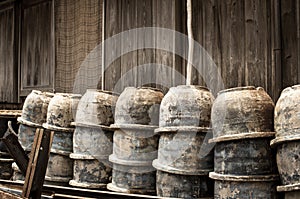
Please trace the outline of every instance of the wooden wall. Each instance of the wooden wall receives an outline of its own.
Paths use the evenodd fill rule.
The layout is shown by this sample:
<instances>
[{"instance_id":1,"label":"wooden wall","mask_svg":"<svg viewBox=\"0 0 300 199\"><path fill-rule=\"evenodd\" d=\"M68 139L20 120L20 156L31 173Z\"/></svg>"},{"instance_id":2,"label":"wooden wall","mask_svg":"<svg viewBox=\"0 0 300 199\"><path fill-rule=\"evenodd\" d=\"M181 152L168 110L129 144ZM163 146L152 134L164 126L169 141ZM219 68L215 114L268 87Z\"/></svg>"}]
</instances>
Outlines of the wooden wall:
<instances>
[{"instance_id":1,"label":"wooden wall","mask_svg":"<svg viewBox=\"0 0 300 199\"><path fill-rule=\"evenodd\" d=\"M193 0L193 29L195 40L204 47L211 56L221 73L226 88L238 86L252 85L264 87L271 96L276 100L282 89L288 86L300 83L300 4L298 0ZM21 1L7 0L0 2L0 108L6 107L10 104L19 102L20 95L25 96L32 89L46 89L55 90L55 83L60 82L57 86L61 92L71 92L74 79L74 73L69 79L68 71L76 71L82 60L93 48L90 44L85 48L63 50L58 46L75 45L89 41L94 45L98 44L102 35L102 24L96 20L91 30L97 32L92 38L89 34L89 25L91 21L86 22L76 15L82 5L86 6L82 15L102 18L102 4L94 0L90 0L88 4L76 1L77 7L68 6L68 0L61 1L49 0L25 0ZM154 49L142 49L127 53L116 60L105 71L104 77L105 89L121 92L126 86L141 86L148 82L158 83L152 86L162 87L166 91L165 85L173 86L184 83L184 79L175 76L174 71L185 76L186 60L166 51ZM104 32L105 38L109 38L121 32L134 28L157 27L168 28L186 34L186 8L185 0L105 0L105 7ZM132 43L125 38L114 41L113 48L105 49L105 57L124 52L137 43L143 43L144 39ZM183 44L175 40L175 34L166 39L158 32L145 35L147 41L155 43L162 42L166 47L175 41L175 48L186 48ZM204 79L194 69L193 84L205 85ZM64 26L64 18L73 21L74 25L69 23L68 27ZM74 39L73 43L63 43L62 38ZM72 52L67 61L64 57L67 51ZM150 63L149 67L135 67ZM203 73L208 74L204 66ZM78 59L72 59L75 54ZM131 78L121 78L126 76ZM72 66L68 67L69 62Z\"/></svg>"},{"instance_id":2,"label":"wooden wall","mask_svg":"<svg viewBox=\"0 0 300 199\"><path fill-rule=\"evenodd\" d=\"M275 77L282 71L278 67L280 64L280 59L274 59L278 45L276 42L280 31L278 27L279 22L276 18L279 10L279 6L276 0L267 0L263 1L257 0L237 0L215 1L194 1L193 12L193 24L195 36L195 40L199 42L208 52L212 57L214 61L221 71L224 84L226 88L251 85L264 87L267 92L276 100L280 91L280 80ZM194 83L204 84L201 80Z\"/></svg>"},{"instance_id":3,"label":"wooden wall","mask_svg":"<svg viewBox=\"0 0 300 199\"><path fill-rule=\"evenodd\" d=\"M205 0L201 1L193 0L193 30L195 39L209 53L221 72L225 88L250 85L264 87L275 101L284 87L300 83L299 74L299 2L295 0L268 0L264 1L258 0ZM108 38L127 29L139 27L152 26L165 27L186 33L186 20L185 1L174 1L170 0L122 1L106 1L105 36ZM137 51L122 56L111 65L105 74L105 88L110 90L115 88L118 81L127 71L131 70L135 73L134 66L152 62L165 64L184 74L186 62L170 53L147 49L143 55ZM167 78L172 81L172 75L154 66L148 74L155 75L156 81L160 78ZM193 84L206 85L203 79L194 69ZM137 87L139 77L138 73L133 75L134 79L129 82L122 83L121 90L129 84ZM115 44L117 51L128 45L125 38L121 43ZM183 81L176 81L173 85L184 83ZM207 73L204 68L203 73Z\"/></svg>"},{"instance_id":4,"label":"wooden wall","mask_svg":"<svg viewBox=\"0 0 300 199\"><path fill-rule=\"evenodd\" d=\"M165 84L182 84L181 80L173 78L172 70L170 70L162 65L168 66L172 69L182 71L180 58L169 52L152 48L154 49L146 49L136 50L129 53L125 54L114 61L105 71L105 89L120 92L127 86L143 86L147 82ZM167 28L179 31L183 31L181 10L184 4L184 2L180 0L142 0L110 0L105 2L105 38L109 38L119 33L133 28L154 27L158 27ZM122 54L133 47L134 43L124 37L119 40L115 39L113 42L113 48L105 49L105 56L113 56L117 54ZM159 41L164 42L168 45L168 40L174 40L175 36L171 35L172 38L157 38L161 34L158 32L152 32L154 33L145 35L145 40L135 41L133 42L152 42L154 43ZM136 67L146 64L150 64L153 63L157 64L149 67Z\"/></svg>"}]
</instances>

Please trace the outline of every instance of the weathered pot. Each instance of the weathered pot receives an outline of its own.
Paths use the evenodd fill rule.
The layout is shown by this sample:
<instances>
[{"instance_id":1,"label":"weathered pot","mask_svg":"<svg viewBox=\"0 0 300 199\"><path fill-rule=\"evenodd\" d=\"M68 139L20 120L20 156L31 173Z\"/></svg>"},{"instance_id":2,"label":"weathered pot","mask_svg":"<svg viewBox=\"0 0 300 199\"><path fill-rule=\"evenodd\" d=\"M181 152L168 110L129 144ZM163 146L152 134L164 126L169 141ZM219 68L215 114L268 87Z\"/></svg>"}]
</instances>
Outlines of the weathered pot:
<instances>
[{"instance_id":1,"label":"weathered pot","mask_svg":"<svg viewBox=\"0 0 300 199\"><path fill-rule=\"evenodd\" d=\"M151 88L141 88L127 87L122 93L119 97L116 104L115 115L115 124L131 124L154 125L158 125L158 121L159 109L160 103L163 97L163 93L157 89Z\"/></svg>"},{"instance_id":2,"label":"weathered pot","mask_svg":"<svg viewBox=\"0 0 300 199\"><path fill-rule=\"evenodd\" d=\"M158 159L154 160L153 165L156 169L176 174L189 175L201 175L206 174L213 170L213 152L212 147L208 145L206 137L207 132L200 130L196 128L182 128L175 132L171 132L169 131L163 132L163 127L155 130L161 131L160 134L158 154Z\"/></svg>"},{"instance_id":3,"label":"weathered pot","mask_svg":"<svg viewBox=\"0 0 300 199\"><path fill-rule=\"evenodd\" d=\"M154 134L154 128L156 128L152 126L140 125L127 125L115 124L111 126L116 129L113 138L113 152L114 156L118 158L118 159L134 161L151 161L158 157L157 156L158 142L159 136Z\"/></svg>"},{"instance_id":4,"label":"weathered pot","mask_svg":"<svg viewBox=\"0 0 300 199\"><path fill-rule=\"evenodd\" d=\"M155 194L156 174L156 170L151 166L151 162L139 161L128 161L117 159L114 155L110 155L109 159L113 164L112 179L112 183L107 184L107 189L118 192L128 193L145 194Z\"/></svg>"},{"instance_id":5,"label":"weathered pot","mask_svg":"<svg viewBox=\"0 0 300 199\"><path fill-rule=\"evenodd\" d=\"M25 178L21 171L15 162L13 162L12 165L13 173L12 180L15 181L24 181L25 179Z\"/></svg>"},{"instance_id":6,"label":"weathered pot","mask_svg":"<svg viewBox=\"0 0 300 199\"><path fill-rule=\"evenodd\" d=\"M209 179L208 175L180 175L162 171L158 170L157 169L156 181L156 185L157 195L162 197L183 198L213 198L213 180Z\"/></svg>"},{"instance_id":7,"label":"weathered pot","mask_svg":"<svg viewBox=\"0 0 300 199\"><path fill-rule=\"evenodd\" d=\"M18 139L21 145L25 151L31 151L32 146L34 139L37 127L32 127L24 124L20 124L19 126L18 135Z\"/></svg>"},{"instance_id":8,"label":"weathered pot","mask_svg":"<svg viewBox=\"0 0 300 199\"><path fill-rule=\"evenodd\" d=\"M74 161L74 167L73 180L70 181L70 185L80 187L101 189L106 188L107 183L111 181L111 174L112 166L108 160L108 156L112 153L113 143L112 144L113 136L113 131L107 127L96 125L92 125L82 124L76 123L76 128L74 133L73 144L73 152L70 156Z\"/></svg>"},{"instance_id":9,"label":"weathered pot","mask_svg":"<svg viewBox=\"0 0 300 199\"><path fill-rule=\"evenodd\" d=\"M214 160L214 172L221 174L246 175L265 175L270 174L277 173L276 163L275 156L275 151L272 150L269 144L272 137L267 138L240 139L242 140L232 140L224 142L219 142L215 145Z\"/></svg>"},{"instance_id":10,"label":"weathered pot","mask_svg":"<svg viewBox=\"0 0 300 199\"><path fill-rule=\"evenodd\" d=\"M35 90L32 90L32 91L26 98L23 105L22 115L18 119L19 122L26 125L38 127L42 125L46 120L46 117L48 105L51 99L54 95L53 93L43 92Z\"/></svg>"},{"instance_id":11,"label":"weathered pot","mask_svg":"<svg viewBox=\"0 0 300 199\"><path fill-rule=\"evenodd\" d=\"M111 126L116 129L114 135L113 153L109 159L113 164L112 180L112 184L107 185L109 190L128 193L153 194L155 191L155 170L152 166L152 161L157 158L158 136L154 134L154 126L141 125L127 124L116 124Z\"/></svg>"},{"instance_id":12,"label":"weathered pot","mask_svg":"<svg viewBox=\"0 0 300 199\"><path fill-rule=\"evenodd\" d=\"M280 139L281 138L291 140L291 138L296 138L294 139L300 140L300 109L298 105L299 105L300 101L300 85L296 85L294 86L285 88L282 92L276 104L274 116L274 126L276 133L276 139Z\"/></svg>"},{"instance_id":13,"label":"weathered pot","mask_svg":"<svg viewBox=\"0 0 300 199\"><path fill-rule=\"evenodd\" d=\"M160 113L159 128L154 131L160 135L158 154L158 159L153 161L153 165L157 170L157 192L159 196L167 197L202 198L213 196L213 187L208 177L208 172L213 171L213 146L208 144L208 138L212 137L210 126L211 109L214 98L207 88L199 86L192 86L180 85L182 86L172 87L163 99L160 109Z\"/></svg>"},{"instance_id":14,"label":"weathered pot","mask_svg":"<svg viewBox=\"0 0 300 199\"><path fill-rule=\"evenodd\" d=\"M300 185L299 183L297 184L291 185L277 186L277 191L282 194L284 194L284 199L299 199L300 191Z\"/></svg>"},{"instance_id":15,"label":"weathered pot","mask_svg":"<svg viewBox=\"0 0 300 199\"><path fill-rule=\"evenodd\" d=\"M219 92L217 97L213 105L212 110L212 116L211 114L213 132L214 136L213 141L216 142L228 140L239 139L243 139L245 135L249 138L259 137L263 137L264 134L268 137L266 133L272 134L273 130L273 120L274 104L272 100L268 94L260 87L257 88L250 86L246 87L240 87L228 89Z\"/></svg>"},{"instance_id":16,"label":"weathered pot","mask_svg":"<svg viewBox=\"0 0 300 199\"><path fill-rule=\"evenodd\" d=\"M277 161L277 165L281 180L282 185L287 185L300 184L300 160L299 162L300 154L300 143L299 139L294 141L284 142L280 144L278 144L277 149L277 155L276 157Z\"/></svg>"},{"instance_id":17,"label":"weathered pot","mask_svg":"<svg viewBox=\"0 0 300 199\"><path fill-rule=\"evenodd\" d=\"M208 175L215 180L214 193L214 199L227 199L231 198L248 199L275 199L280 198L276 191L276 186L278 183L278 176L274 175L260 175L252 176L230 175L223 175L212 172Z\"/></svg>"},{"instance_id":18,"label":"weathered pot","mask_svg":"<svg viewBox=\"0 0 300 199\"><path fill-rule=\"evenodd\" d=\"M117 94L115 94L111 92L101 90L89 89L88 89L79 102L75 121L78 122L85 124L100 125L104 125L108 126L113 123L114 123L113 110L115 109L115 105L118 98Z\"/></svg>"},{"instance_id":19,"label":"weathered pot","mask_svg":"<svg viewBox=\"0 0 300 199\"><path fill-rule=\"evenodd\" d=\"M111 173L112 171L111 164L108 160L108 157L103 157L104 159L103 160L99 159L99 155L96 160L96 158L90 155L82 155L71 153L70 158L74 160L74 167L73 180L72 180L68 183L73 186L87 188L106 189L107 183L111 182Z\"/></svg>"},{"instance_id":20,"label":"weathered pot","mask_svg":"<svg viewBox=\"0 0 300 199\"><path fill-rule=\"evenodd\" d=\"M209 127L210 123L211 109L214 98L213 96L206 87L196 86L191 86L181 85L179 86L170 88L170 89L163 99L161 103L160 110L160 116L159 125L160 127L175 126L188 126L205 127Z\"/></svg>"},{"instance_id":21,"label":"weathered pot","mask_svg":"<svg viewBox=\"0 0 300 199\"><path fill-rule=\"evenodd\" d=\"M47 120L46 118L47 123L44 123L43 126L44 127L48 129L58 130L64 130L64 128L71 128L71 122L74 122L74 118L76 113L78 103L81 97L81 95L62 93L57 93L51 100L48 107L47 118Z\"/></svg>"},{"instance_id":22,"label":"weathered pot","mask_svg":"<svg viewBox=\"0 0 300 199\"><path fill-rule=\"evenodd\" d=\"M70 153L69 152L61 153L57 153L51 152L50 155L46 172L45 180L50 182L54 182L55 184L60 183L63 185L68 184L71 179L72 179L73 173L73 160L69 158Z\"/></svg>"},{"instance_id":23,"label":"weathered pot","mask_svg":"<svg viewBox=\"0 0 300 199\"><path fill-rule=\"evenodd\" d=\"M60 131L54 131L54 134L52 142L51 151L51 152L56 153L71 153L73 150L73 133L72 131L68 132Z\"/></svg>"},{"instance_id":24,"label":"weathered pot","mask_svg":"<svg viewBox=\"0 0 300 199\"><path fill-rule=\"evenodd\" d=\"M108 157L111 153L112 155L113 141L113 130L110 129L103 126L95 125L91 125L76 123L76 127L74 132L73 141L73 153L77 154L97 156L106 156Z\"/></svg>"}]
</instances>

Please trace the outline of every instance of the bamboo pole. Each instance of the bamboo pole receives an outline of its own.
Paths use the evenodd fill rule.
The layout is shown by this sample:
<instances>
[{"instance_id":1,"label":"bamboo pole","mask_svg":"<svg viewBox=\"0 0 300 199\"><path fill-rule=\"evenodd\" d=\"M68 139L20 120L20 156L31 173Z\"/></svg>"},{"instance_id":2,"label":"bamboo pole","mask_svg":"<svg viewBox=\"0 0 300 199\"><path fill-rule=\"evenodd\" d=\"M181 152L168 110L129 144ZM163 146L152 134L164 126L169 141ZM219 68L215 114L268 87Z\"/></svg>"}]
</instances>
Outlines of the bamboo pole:
<instances>
[{"instance_id":1,"label":"bamboo pole","mask_svg":"<svg viewBox=\"0 0 300 199\"><path fill-rule=\"evenodd\" d=\"M191 85L192 81L191 79L192 75L192 63L193 57L194 45L194 41L192 29L192 4L191 0L187 0L187 23L188 41L189 47L188 51L188 55L187 70L186 85Z\"/></svg>"}]
</instances>

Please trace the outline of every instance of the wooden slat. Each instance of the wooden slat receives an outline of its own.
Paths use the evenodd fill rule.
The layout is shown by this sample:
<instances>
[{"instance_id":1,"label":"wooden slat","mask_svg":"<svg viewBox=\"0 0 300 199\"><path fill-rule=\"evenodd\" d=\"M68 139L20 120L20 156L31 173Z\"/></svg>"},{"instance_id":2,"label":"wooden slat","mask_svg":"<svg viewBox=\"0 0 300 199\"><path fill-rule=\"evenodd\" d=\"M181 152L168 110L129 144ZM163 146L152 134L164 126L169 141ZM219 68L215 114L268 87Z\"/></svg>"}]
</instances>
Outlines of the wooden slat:
<instances>
[{"instance_id":1,"label":"wooden slat","mask_svg":"<svg viewBox=\"0 0 300 199\"><path fill-rule=\"evenodd\" d=\"M155 50L153 49L140 49L142 50L138 50L137 58L138 63L137 74L137 85L140 86L146 86L152 83L154 83L155 85L156 71L155 64L151 65L154 61L154 56ZM137 7L137 27L140 28L148 27L152 27L153 21L152 8L153 10L153 0L145 0L141 1L137 1L138 6ZM154 41L154 32L152 31L150 32L144 32L143 37L139 36L139 40L137 42L144 47L148 44L152 44Z\"/></svg>"},{"instance_id":2,"label":"wooden slat","mask_svg":"<svg viewBox=\"0 0 300 199\"><path fill-rule=\"evenodd\" d=\"M32 186L35 170L37 162L36 163L39 151L39 147L41 143L43 135L40 131L39 127L38 129L37 127L36 131L32 147L31 151L28 165L25 178L22 195L23 197L28 198L30 194Z\"/></svg>"},{"instance_id":3,"label":"wooden slat","mask_svg":"<svg viewBox=\"0 0 300 199\"><path fill-rule=\"evenodd\" d=\"M3 2L1 3L0 12L0 102L14 103L18 102L18 85L17 55L16 51L17 45L16 21L17 23L16 16L16 7L14 1L7 1L7 3Z\"/></svg>"},{"instance_id":4,"label":"wooden slat","mask_svg":"<svg viewBox=\"0 0 300 199\"><path fill-rule=\"evenodd\" d=\"M44 181L47 165L53 138L54 132L52 131L44 131L44 129L37 128L30 156L26 174L22 193L22 197L27 198L31 197L37 199L41 198L42 190L42 188Z\"/></svg>"},{"instance_id":5,"label":"wooden slat","mask_svg":"<svg viewBox=\"0 0 300 199\"><path fill-rule=\"evenodd\" d=\"M156 83L162 85L162 89L165 87L164 93L168 87L173 86L172 78L175 62L174 55L170 51L174 51L174 35L168 35L162 34L164 33L157 29L155 37L156 50L155 57L155 63L157 64L156 69ZM172 29L174 30L176 26L175 16L175 5L176 7L175 1L171 0L156 0L155 5L153 8L154 26L156 27ZM159 45L164 47L164 49L171 49L169 52L163 50L157 49ZM165 11L168 10L168 12Z\"/></svg>"},{"instance_id":6,"label":"wooden slat","mask_svg":"<svg viewBox=\"0 0 300 199\"><path fill-rule=\"evenodd\" d=\"M281 2L281 22L282 44L282 72L283 88L296 84L300 82L298 78L299 64L298 60L300 48L299 43L298 33L300 25L299 18L299 9L297 9L298 0L285 0Z\"/></svg>"},{"instance_id":7,"label":"wooden slat","mask_svg":"<svg viewBox=\"0 0 300 199\"><path fill-rule=\"evenodd\" d=\"M122 55L121 60L121 85L122 91L125 87L132 86L137 86L137 49L136 51L137 45L137 34L135 30L134 30L137 26L137 17L138 1L136 0L122 0L122 7L120 15L122 16L121 25L122 31L126 31L130 30L132 34L130 34L130 37L122 37L121 42L121 51ZM132 52L125 54L124 53L130 51ZM136 49L133 51L130 50Z\"/></svg>"},{"instance_id":8,"label":"wooden slat","mask_svg":"<svg viewBox=\"0 0 300 199\"><path fill-rule=\"evenodd\" d=\"M106 0L105 3L105 39L112 37L112 36L121 32L120 24L121 22L121 5L120 1L116 0ZM108 90L113 90L117 82L121 76L121 59L119 58L114 61L111 65L106 68L104 73L105 83L105 89ZM113 40L110 47L106 45L105 46L105 67L108 63L107 62L107 57L114 57L118 54L120 54L120 45L121 47L120 41L116 40ZM121 90L116 90L117 92L121 92Z\"/></svg>"}]
</instances>

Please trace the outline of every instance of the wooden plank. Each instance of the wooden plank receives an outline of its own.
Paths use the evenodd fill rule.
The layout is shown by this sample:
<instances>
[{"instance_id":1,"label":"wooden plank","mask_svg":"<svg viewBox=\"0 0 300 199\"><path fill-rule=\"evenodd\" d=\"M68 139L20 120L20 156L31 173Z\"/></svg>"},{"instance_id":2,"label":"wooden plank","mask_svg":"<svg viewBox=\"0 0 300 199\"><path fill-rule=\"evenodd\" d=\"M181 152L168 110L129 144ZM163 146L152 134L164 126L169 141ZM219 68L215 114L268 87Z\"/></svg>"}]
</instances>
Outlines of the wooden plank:
<instances>
[{"instance_id":1,"label":"wooden plank","mask_svg":"<svg viewBox=\"0 0 300 199\"><path fill-rule=\"evenodd\" d=\"M281 2L281 22L282 44L282 74L283 88L299 83L298 74L299 68L299 64L298 60L299 54L298 38L297 32L299 29L300 24L297 15L299 15L299 11L297 11L297 0L286 0Z\"/></svg>"},{"instance_id":2,"label":"wooden plank","mask_svg":"<svg viewBox=\"0 0 300 199\"><path fill-rule=\"evenodd\" d=\"M245 36L245 26L244 19L245 21L244 14L245 10L244 5L244 1L235 0L231 0L230 5L229 3L230 9L230 34L229 47L230 53L228 58L229 60L229 69L226 76L231 77L231 81L227 81L227 86L230 87L242 86L245 85L245 72L244 74L245 68L245 40L243 39Z\"/></svg>"},{"instance_id":3,"label":"wooden plank","mask_svg":"<svg viewBox=\"0 0 300 199\"><path fill-rule=\"evenodd\" d=\"M107 61L109 57L114 57L118 54L120 54L120 45L121 47L120 41L116 40L112 40L112 44L111 42L109 47L107 44L104 48L105 48L105 58L104 63L107 68L105 69L104 74L105 82L104 82L106 91L107 90L113 90L115 86L115 85L121 76L121 60L120 58L115 60L110 66L106 66L108 64ZM120 33L121 29L120 27L121 21L121 6L120 1L116 0L106 0L105 3L105 39L107 39L111 37L116 34ZM117 89L116 92L120 92L122 91Z\"/></svg>"},{"instance_id":4,"label":"wooden plank","mask_svg":"<svg viewBox=\"0 0 300 199\"><path fill-rule=\"evenodd\" d=\"M25 178L22 195L23 197L28 198L30 194L32 186L33 179L37 161L37 159L39 151L39 147L43 136L38 127L36 130L36 131L32 147L31 151L28 165Z\"/></svg>"},{"instance_id":5,"label":"wooden plank","mask_svg":"<svg viewBox=\"0 0 300 199\"><path fill-rule=\"evenodd\" d=\"M38 199L41 198L42 190L43 185L47 166L49 156L54 133L53 131L44 131L44 129L37 128L32 148L25 178L24 186L23 187L22 196L25 198L29 198L29 197Z\"/></svg>"},{"instance_id":6,"label":"wooden plank","mask_svg":"<svg viewBox=\"0 0 300 199\"><path fill-rule=\"evenodd\" d=\"M161 88L166 93L169 87L174 86L172 78L175 63L174 56L172 52L175 50L174 39L174 35L167 35L163 34L160 30L157 30L155 34L155 44L156 48L155 59L155 63L157 64L156 71L156 82L157 86ZM174 30L176 26L175 16L175 1L171 0L156 0L155 5L153 8L153 17L155 17L155 22L154 26L157 27L172 29ZM168 49L168 51L158 49L158 46L162 46L164 49ZM168 10L168 12L165 11Z\"/></svg>"},{"instance_id":7,"label":"wooden plank","mask_svg":"<svg viewBox=\"0 0 300 199\"><path fill-rule=\"evenodd\" d=\"M121 84L121 90L124 90L125 87L132 86L136 87L137 85L137 50L132 51L132 50L137 48L137 32L134 30L137 26L137 7L138 1L136 0L122 0L121 2L122 6L121 13L122 18L121 23L122 32L124 32L130 30L130 33L131 31L130 37L123 36L121 40L121 79L119 80ZM127 52L129 53L124 53Z\"/></svg>"},{"instance_id":8,"label":"wooden plank","mask_svg":"<svg viewBox=\"0 0 300 199\"><path fill-rule=\"evenodd\" d=\"M138 68L137 69L137 85L140 86L154 86L155 88L156 72L156 67L154 63L153 65L154 60L154 56L155 50L153 49L146 49L145 46L153 44L154 40L154 31L146 31L148 32L143 32L143 34L138 37L139 40L137 41L140 47L140 45L145 48L138 50L137 59ZM153 0L144 0L142 1L137 1L137 27L140 28L148 27L152 27L153 23L153 17L152 13L153 5Z\"/></svg>"},{"instance_id":9,"label":"wooden plank","mask_svg":"<svg viewBox=\"0 0 300 199\"><path fill-rule=\"evenodd\" d=\"M230 36L230 12L229 8L230 8L227 1L218 1L217 5L218 9L218 20L220 24L220 33L219 37L221 53L221 69L222 75L224 82L225 87L227 88L233 84L229 83L231 82L232 77L226 75L228 72L228 67L230 64L230 50L229 46Z\"/></svg>"},{"instance_id":10,"label":"wooden plank","mask_svg":"<svg viewBox=\"0 0 300 199\"><path fill-rule=\"evenodd\" d=\"M280 0L271 0L270 3L270 33L271 41L270 48L269 65L270 67L268 73L269 79L268 77L269 92L271 96L275 103L276 102L281 92L282 88L282 82L281 61L281 24L280 20L281 16L280 11Z\"/></svg>"},{"instance_id":11,"label":"wooden plank","mask_svg":"<svg viewBox=\"0 0 300 199\"><path fill-rule=\"evenodd\" d=\"M52 144L54 133L54 131L45 130L43 133L43 136L41 144L39 148L40 150L39 155L37 159L37 166L35 169L35 173L32 185L32 189L30 195L31 196L34 198L36 198L40 197L42 193L42 189L45 177L47 166L48 160L50 155L50 151Z\"/></svg>"},{"instance_id":12,"label":"wooden plank","mask_svg":"<svg viewBox=\"0 0 300 199\"><path fill-rule=\"evenodd\" d=\"M10 103L14 103L18 102L18 76L17 63L18 65L17 58L17 50L16 52L18 42L17 38L16 29L17 25L16 24L17 20L16 19L16 7L14 1L7 1L1 3L0 12L0 102Z\"/></svg>"}]
</instances>

